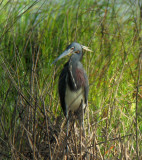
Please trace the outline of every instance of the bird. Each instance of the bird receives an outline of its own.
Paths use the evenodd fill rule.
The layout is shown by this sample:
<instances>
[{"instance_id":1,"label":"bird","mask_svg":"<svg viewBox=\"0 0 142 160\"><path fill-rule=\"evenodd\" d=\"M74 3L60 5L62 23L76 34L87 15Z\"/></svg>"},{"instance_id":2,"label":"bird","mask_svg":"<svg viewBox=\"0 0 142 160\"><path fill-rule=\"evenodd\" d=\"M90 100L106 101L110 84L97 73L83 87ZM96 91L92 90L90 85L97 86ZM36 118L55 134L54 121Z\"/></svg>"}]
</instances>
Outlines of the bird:
<instances>
[{"instance_id":1,"label":"bird","mask_svg":"<svg viewBox=\"0 0 142 160\"><path fill-rule=\"evenodd\" d=\"M84 69L82 64L81 61L83 57L83 50L89 51L92 52L89 48L76 42L74 42L67 46L67 47L63 53L57 58L54 60L52 64L54 64L59 60L67 56L70 56L69 60L66 62L61 72L59 77L58 88L61 106L64 114L67 119L67 136L68 138L69 119L69 112L76 112L79 108L81 106L84 114L85 109L88 104L88 103L89 83L87 75L85 70ZM82 121L82 127L84 123L83 121ZM85 119L84 118L83 116L82 120Z\"/></svg>"}]
</instances>

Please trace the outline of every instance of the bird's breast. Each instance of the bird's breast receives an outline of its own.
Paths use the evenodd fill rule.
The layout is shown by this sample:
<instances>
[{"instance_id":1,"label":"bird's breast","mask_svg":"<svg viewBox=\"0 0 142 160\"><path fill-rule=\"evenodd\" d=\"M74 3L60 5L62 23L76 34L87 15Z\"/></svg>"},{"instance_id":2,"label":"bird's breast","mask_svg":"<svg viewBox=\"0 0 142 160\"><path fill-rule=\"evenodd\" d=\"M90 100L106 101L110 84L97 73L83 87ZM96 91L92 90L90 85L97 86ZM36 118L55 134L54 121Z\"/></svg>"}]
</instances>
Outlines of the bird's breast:
<instances>
[{"instance_id":1,"label":"bird's breast","mask_svg":"<svg viewBox=\"0 0 142 160\"><path fill-rule=\"evenodd\" d=\"M84 104L84 88L82 87L76 91L74 91L70 90L70 88L67 83L66 87L65 98L66 107L68 107L68 109L72 111L76 111L79 107L81 103L82 100L83 102L83 106Z\"/></svg>"}]
</instances>

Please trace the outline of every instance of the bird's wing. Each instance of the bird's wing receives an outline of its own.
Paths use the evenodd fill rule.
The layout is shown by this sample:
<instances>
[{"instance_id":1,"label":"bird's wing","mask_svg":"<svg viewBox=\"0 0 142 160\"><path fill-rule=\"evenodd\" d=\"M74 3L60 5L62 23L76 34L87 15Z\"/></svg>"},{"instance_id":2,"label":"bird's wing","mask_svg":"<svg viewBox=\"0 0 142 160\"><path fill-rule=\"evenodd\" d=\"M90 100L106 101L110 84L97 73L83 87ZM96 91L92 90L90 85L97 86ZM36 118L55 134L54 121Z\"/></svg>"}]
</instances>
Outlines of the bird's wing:
<instances>
[{"instance_id":1,"label":"bird's wing","mask_svg":"<svg viewBox=\"0 0 142 160\"><path fill-rule=\"evenodd\" d=\"M63 70L62 70L60 75L59 78L59 82L58 87L60 99L61 105L62 108L65 116L66 116L66 111L65 98L66 84L66 80L67 72L68 64L67 62L64 66Z\"/></svg>"},{"instance_id":2,"label":"bird's wing","mask_svg":"<svg viewBox=\"0 0 142 160\"><path fill-rule=\"evenodd\" d=\"M84 85L84 91L85 101L86 106L88 102L88 97L89 87L89 83L87 75L84 69L82 64L79 62L78 61L78 66L77 66L83 73L81 74L84 74L84 79L83 77ZM84 80L85 78L85 82Z\"/></svg>"},{"instance_id":3,"label":"bird's wing","mask_svg":"<svg viewBox=\"0 0 142 160\"><path fill-rule=\"evenodd\" d=\"M87 102L88 104L88 97L89 87L89 83L88 78L86 73L84 73L85 79L85 84L84 88L85 94L85 104L88 105Z\"/></svg>"}]
</instances>

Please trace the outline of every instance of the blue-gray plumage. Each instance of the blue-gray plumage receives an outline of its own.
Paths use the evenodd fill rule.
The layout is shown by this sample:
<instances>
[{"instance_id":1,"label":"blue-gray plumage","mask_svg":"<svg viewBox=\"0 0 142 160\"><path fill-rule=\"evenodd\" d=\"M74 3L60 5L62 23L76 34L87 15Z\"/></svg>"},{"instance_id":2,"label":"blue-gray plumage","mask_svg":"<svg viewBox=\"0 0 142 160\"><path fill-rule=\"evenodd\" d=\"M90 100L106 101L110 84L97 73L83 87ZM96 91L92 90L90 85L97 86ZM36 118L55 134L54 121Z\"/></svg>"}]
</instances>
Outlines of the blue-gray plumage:
<instances>
[{"instance_id":1,"label":"blue-gray plumage","mask_svg":"<svg viewBox=\"0 0 142 160\"><path fill-rule=\"evenodd\" d=\"M88 92L89 88L88 79L86 74L80 61L82 58L82 48L80 48L79 53L76 53L72 55L69 61L65 64L63 69L60 75L59 80L59 85L58 87L60 99L61 105L65 116L67 116L67 112L72 111L76 111L79 107L81 103L81 100L83 100L83 104L86 105L87 105L88 96ZM71 44L74 45L74 44L75 43Z\"/></svg>"},{"instance_id":2,"label":"blue-gray plumage","mask_svg":"<svg viewBox=\"0 0 142 160\"><path fill-rule=\"evenodd\" d=\"M53 63L54 63L60 59L68 55L72 55L71 56L69 60L64 66L63 70L62 70L59 78L59 82L58 87L61 105L62 108L65 116L66 116L67 120L67 137L68 135L69 119L68 114L69 116L69 111L73 111L74 112L78 110L81 105L82 108L83 114L86 106L87 106L88 100L88 95L89 87L88 78L81 62L83 55L83 49L88 51L92 51L86 47L75 42L71 43L66 49Z\"/></svg>"},{"instance_id":3,"label":"blue-gray plumage","mask_svg":"<svg viewBox=\"0 0 142 160\"><path fill-rule=\"evenodd\" d=\"M87 106L88 94L89 88L88 79L85 71L80 61L82 60L83 54L83 46L78 43L74 42L73 43L69 45L66 49L53 63L54 63L65 56L71 54L71 56L69 60L64 66L63 70L61 72L59 79L59 83L58 87L61 105L62 108L65 116L67 117L68 112L71 111L77 111L81 103L82 100L83 102L83 106Z\"/></svg>"}]
</instances>

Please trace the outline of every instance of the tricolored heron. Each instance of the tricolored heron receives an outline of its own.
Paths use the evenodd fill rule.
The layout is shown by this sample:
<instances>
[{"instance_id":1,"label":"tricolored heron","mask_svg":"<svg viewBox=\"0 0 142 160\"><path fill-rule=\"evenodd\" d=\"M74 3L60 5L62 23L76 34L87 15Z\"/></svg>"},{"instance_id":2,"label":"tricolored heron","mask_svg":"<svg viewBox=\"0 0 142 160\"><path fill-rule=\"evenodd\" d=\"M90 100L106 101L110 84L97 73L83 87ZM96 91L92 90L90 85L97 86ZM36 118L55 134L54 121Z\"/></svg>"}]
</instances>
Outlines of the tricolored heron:
<instances>
[{"instance_id":1,"label":"tricolored heron","mask_svg":"<svg viewBox=\"0 0 142 160\"><path fill-rule=\"evenodd\" d=\"M89 87L88 78L86 73L81 62L83 55L83 49L88 51L92 51L89 48L79 44L79 43L74 42L70 44L66 49L53 63L57 62L60 59L68 55L72 55L71 56L69 60L64 66L63 70L62 70L59 78L59 82L58 87L61 105L62 108L65 116L66 116L67 120L67 136L68 138L69 119L69 111L76 112L79 108L81 104L84 111L88 103L88 95ZM83 120L84 116L82 119L82 126L83 124Z\"/></svg>"}]
</instances>

